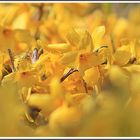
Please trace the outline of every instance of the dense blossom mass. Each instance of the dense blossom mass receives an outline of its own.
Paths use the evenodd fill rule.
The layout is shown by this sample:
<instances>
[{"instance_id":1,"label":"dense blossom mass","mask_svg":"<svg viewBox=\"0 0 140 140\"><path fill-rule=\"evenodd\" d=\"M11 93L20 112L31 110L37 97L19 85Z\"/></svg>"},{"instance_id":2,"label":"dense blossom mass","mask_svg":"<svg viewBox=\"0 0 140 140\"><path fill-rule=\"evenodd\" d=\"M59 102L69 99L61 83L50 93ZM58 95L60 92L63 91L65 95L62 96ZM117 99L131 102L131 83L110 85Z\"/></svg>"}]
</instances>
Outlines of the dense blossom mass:
<instances>
[{"instance_id":1,"label":"dense blossom mass","mask_svg":"<svg viewBox=\"0 0 140 140\"><path fill-rule=\"evenodd\" d=\"M16 4L0 4L0 108L0 136L94 136L140 136L140 45L140 5L130 4L114 4L66 3L27 3L20 3Z\"/></svg>"}]
</instances>

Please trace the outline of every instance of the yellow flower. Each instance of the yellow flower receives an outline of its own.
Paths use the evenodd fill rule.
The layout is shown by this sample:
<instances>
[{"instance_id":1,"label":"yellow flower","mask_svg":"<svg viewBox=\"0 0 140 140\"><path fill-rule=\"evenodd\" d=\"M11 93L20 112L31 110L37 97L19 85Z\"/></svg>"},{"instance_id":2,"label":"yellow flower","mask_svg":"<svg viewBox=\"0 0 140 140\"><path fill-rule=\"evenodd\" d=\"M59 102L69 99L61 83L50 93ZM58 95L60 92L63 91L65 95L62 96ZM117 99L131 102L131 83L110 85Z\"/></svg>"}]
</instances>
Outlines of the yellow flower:
<instances>
[{"instance_id":1,"label":"yellow flower","mask_svg":"<svg viewBox=\"0 0 140 140\"><path fill-rule=\"evenodd\" d=\"M31 95L28 100L28 105L34 107L38 108L42 110L43 114L47 115L46 116L58 107L62 105L63 103L64 98L64 94L61 86L58 79L57 78L53 78L55 79L52 79L50 86L50 93L41 93L37 94L37 93Z\"/></svg>"},{"instance_id":2,"label":"yellow flower","mask_svg":"<svg viewBox=\"0 0 140 140\"><path fill-rule=\"evenodd\" d=\"M16 42L14 36L14 31L13 31L10 29L6 29L2 27L0 27L0 38L1 42L0 40L0 46L2 46L0 49L2 52L7 52L8 47L9 48L13 50L15 48L16 44Z\"/></svg>"},{"instance_id":3,"label":"yellow flower","mask_svg":"<svg viewBox=\"0 0 140 140\"><path fill-rule=\"evenodd\" d=\"M0 44L2 47L0 49L1 52L7 53L8 48L9 49L14 50L15 53L23 50L22 49L22 47L21 49L18 45L20 44L18 43L23 43L27 44L28 47L30 47L30 44L32 40L32 38L30 34L27 30L13 30L9 28L1 27L0 28L0 40L1 40Z\"/></svg>"},{"instance_id":4,"label":"yellow flower","mask_svg":"<svg viewBox=\"0 0 140 140\"><path fill-rule=\"evenodd\" d=\"M136 52L136 50L135 41L132 41L130 42L126 45L120 46L122 47L117 48L113 56L114 56L114 63L120 65L125 65L129 63L129 62L132 63L130 62L134 60L132 59L137 59Z\"/></svg>"},{"instance_id":5,"label":"yellow flower","mask_svg":"<svg viewBox=\"0 0 140 140\"><path fill-rule=\"evenodd\" d=\"M130 75L128 71L124 69L117 66L112 66L109 71L109 77L111 81L113 84L114 85L118 87L120 87L127 88L129 83ZM121 79L121 80L118 79L122 78Z\"/></svg>"},{"instance_id":6,"label":"yellow flower","mask_svg":"<svg viewBox=\"0 0 140 140\"><path fill-rule=\"evenodd\" d=\"M78 108L74 107L68 107L65 103L64 105L60 107L53 112L50 117L50 124L49 122L50 129L55 130L60 130L58 129L67 130L67 129L70 130L76 127L80 124L80 120L82 119L82 113Z\"/></svg>"},{"instance_id":7,"label":"yellow flower","mask_svg":"<svg viewBox=\"0 0 140 140\"><path fill-rule=\"evenodd\" d=\"M0 136L140 136L140 126L139 119L140 113L139 109L140 107L140 42L140 6L126 4L122 5L118 4L89 4L79 3L75 4L49 3L28 4L25 3L21 4L0 4L0 108Z\"/></svg>"},{"instance_id":8,"label":"yellow flower","mask_svg":"<svg viewBox=\"0 0 140 140\"><path fill-rule=\"evenodd\" d=\"M91 68L91 67L99 65L104 62L104 56L100 55L101 54L93 50L94 46L93 44L97 45L98 46L104 33L104 27L99 27L99 31L95 31L94 35L96 36L96 33L98 37L97 38L93 38L93 41L91 36L88 31L77 29L78 30L73 29L68 35L68 40L71 45L71 51L68 52L63 55L61 59L62 63L63 64L69 67L71 67L79 70L80 73L83 74L85 70Z\"/></svg>"}]
</instances>

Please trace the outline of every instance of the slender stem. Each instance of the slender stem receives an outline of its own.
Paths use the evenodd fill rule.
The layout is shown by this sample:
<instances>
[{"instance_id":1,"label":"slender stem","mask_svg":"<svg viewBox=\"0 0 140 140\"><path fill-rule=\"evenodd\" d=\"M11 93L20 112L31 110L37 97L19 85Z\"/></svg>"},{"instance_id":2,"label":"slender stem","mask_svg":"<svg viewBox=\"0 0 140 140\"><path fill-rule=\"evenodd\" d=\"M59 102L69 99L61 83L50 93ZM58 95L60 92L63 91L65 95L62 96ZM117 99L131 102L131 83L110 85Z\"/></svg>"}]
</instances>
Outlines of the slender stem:
<instances>
[{"instance_id":1,"label":"slender stem","mask_svg":"<svg viewBox=\"0 0 140 140\"><path fill-rule=\"evenodd\" d=\"M43 10L44 4L42 3L39 7L39 12L38 21L40 21L43 15Z\"/></svg>"},{"instance_id":2,"label":"slender stem","mask_svg":"<svg viewBox=\"0 0 140 140\"><path fill-rule=\"evenodd\" d=\"M115 46L112 34L110 37L111 37L111 41L112 45L113 53L115 53Z\"/></svg>"},{"instance_id":3,"label":"slender stem","mask_svg":"<svg viewBox=\"0 0 140 140\"><path fill-rule=\"evenodd\" d=\"M44 4L41 4L38 8L38 16L36 20L39 21L40 21L43 15L43 10ZM40 37L39 29L38 26L35 34L35 38L37 41Z\"/></svg>"},{"instance_id":4,"label":"slender stem","mask_svg":"<svg viewBox=\"0 0 140 140\"><path fill-rule=\"evenodd\" d=\"M14 63L14 60L11 49L8 49L8 54L9 52L10 59L12 66L12 72L15 72L16 71Z\"/></svg>"},{"instance_id":5,"label":"slender stem","mask_svg":"<svg viewBox=\"0 0 140 140\"><path fill-rule=\"evenodd\" d=\"M88 91L87 84L83 78L84 89L85 87L85 92L88 93Z\"/></svg>"},{"instance_id":6,"label":"slender stem","mask_svg":"<svg viewBox=\"0 0 140 140\"><path fill-rule=\"evenodd\" d=\"M61 77L60 82L63 82L67 77L73 73L79 71L76 69L71 68L68 72ZM85 82L83 78L84 89L85 87L85 92L88 93L88 90L86 82Z\"/></svg>"},{"instance_id":7,"label":"slender stem","mask_svg":"<svg viewBox=\"0 0 140 140\"><path fill-rule=\"evenodd\" d=\"M133 64L138 60L134 57L130 59L128 63L129 64Z\"/></svg>"},{"instance_id":8,"label":"slender stem","mask_svg":"<svg viewBox=\"0 0 140 140\"><path fill-rule=\"evenodd\" d=\"M72 68L68 71L69 72L65 74L61 77L60 82L63 82L68 76L77 71L79 70L77 70Z\"/></svg>"},{"instance_id":9,"label":"slender stem","mask_svg":"<svg viewBox=\"0 0 140 140\"><path fill-rule=\"evenodd\" d=\"M104 48L108 48L108 46L102 46L96 50L95 51L95 52L99 52L100 49Z\"/></svg>"},{"instance_id":10,"label":"slender stem","mask_svg":"<svg viewBox=\"0 0 140 140\"><path fill-rule=\"evenodd\" d=\"M32 56L32 64L34 64L38 59L38 49L36 48L34 48Z\"/></svg>"},{"instance_id":11,"label":"slender stem","mask_svg":"<svg viewBox=\"0 0 140 140\"><path fill-rule=\"evenodd\" d=\"M43 51L42 47L38 52L38 56L39 58L41 54L42 55L44 51Z\"/></svg>"}]
</instances>

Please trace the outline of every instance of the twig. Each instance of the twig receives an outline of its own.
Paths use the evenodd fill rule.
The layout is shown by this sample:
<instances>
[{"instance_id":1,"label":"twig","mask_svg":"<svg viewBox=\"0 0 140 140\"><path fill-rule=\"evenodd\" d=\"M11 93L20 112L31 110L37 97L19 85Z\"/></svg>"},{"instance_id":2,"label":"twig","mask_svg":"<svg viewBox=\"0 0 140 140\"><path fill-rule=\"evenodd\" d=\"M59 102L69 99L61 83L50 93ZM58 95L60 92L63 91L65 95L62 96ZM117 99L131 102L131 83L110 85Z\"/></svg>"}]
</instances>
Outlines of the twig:
<instances>
[{"instance_id":1,"label":"twig","mask_svg":"<svg viewBox=\"0 0 140 140\"><path fill-rule=\"evenodd\" d=\"M134 64L137 60L135 57L133 58L131 58L128 63L129 64Z\"/></svg>"},{"instance_id":2,"label":"twig","mask_svg":"<svg viewBox=\"0 0 140 140\"><path fill-rule=\"evenodd\" d=\"M84 89L85 87L85 92L88 93L88 91L87 84L83 78Z\"/></svg>"},{"instance_id":3,"label":"twig","mask_svg":"<svg viewBox=\"0 0 140 140\"><path fill-rule=\"evenodd\" d=\"M40 21L43 15L43 12L44 4L41 4L38 8L38 15L36 20L39 21ZM39 29L38 26L35 34L35 38L37 41L40 37Z\"/></svg>"},{"instance_id":4,"label":"twig","mask_svg":"<svg viewBox=\"0 0 140 140\"><path fill-rule=\"evenodd\" d=\"M11 49L8 49L8 54L9 52L10 59L12 66L12 72L15 72L16 71L14 63L14 60Z\"/></svg>"},{"instance_id":5,"label":"twig","mask_svg":"<svg viewBox=\"0 0 140 140\"><path fill-rule=\"evenodd\" d=\"M43 51L42 47L38 52L38 56L39 58L41 54L42 55L44 51Z\"/></svg>"},{"instance_id":6,"label":"twig","mask_svg":"<svg viewBox=\"0 0 140 140\"><path fill-rule=\"evenodd\" d=\"M61 77L60 82L63 82L67 77L73 73L79 71L76 69L71 68L68 72ZM85 82L83 78L84 89L85 87L85 92L88 93L88 90L86 82Z\"/></svg>"},{"instance_id":7,"label":"twig","mask_svg":"<svg viewBox=\"0 0 140 140\"><path fill-rule=\"evenodd\" d=\"M69 72L65 74L61 77L60 82L63 82L68 76L77 71L79 70L77 70L72 68L68 71Z\"/></svg>"},{"instance_id":8,"label":"twig","mask_svg":"<svg viewBox=\"0 0 140 140\"><path fill-rule=\"evenodd\" d=\"M108 46L101 46L101 47L94 51L95 52L99 52L100 49L104 48L108 48Z\"/></svg>"},{"instance_id":9,"label":"twig","mask_svg":"<svg viewBox=\"0 0 140 140\"><path fill-rule=\"evenodd\" d=\"M111 43L112 45L113 53L115 53L115 46L112 34L110 37L111 37Z\"/></svg>"},{"instance_id":10,"label":"twig","mask_svg":"<svg viewBox=\"0 0 140 140\"><path fill-rule=\"evenodd\" d=\"M44 4L42 3L39 7L38 9L39 11L38 21L40 21L43 15L43 10Z\"/></svg>"}]
</instances>

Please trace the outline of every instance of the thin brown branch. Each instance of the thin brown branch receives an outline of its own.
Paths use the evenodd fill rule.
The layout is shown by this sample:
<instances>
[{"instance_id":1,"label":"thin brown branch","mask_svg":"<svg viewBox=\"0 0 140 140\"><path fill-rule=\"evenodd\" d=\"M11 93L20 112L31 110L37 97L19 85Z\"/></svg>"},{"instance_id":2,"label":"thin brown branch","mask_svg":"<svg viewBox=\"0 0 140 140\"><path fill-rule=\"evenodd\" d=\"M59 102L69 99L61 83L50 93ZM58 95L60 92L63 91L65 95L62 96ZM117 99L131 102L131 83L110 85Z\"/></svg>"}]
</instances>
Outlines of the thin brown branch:
<instances>
[{"instance_id":1,"label":"thin brown branch","mask_svg":"<svg viewBox=\"0 0 140 140\"><path fill-rule=\"evenodd\" d=\"M112 34L110 37L111 37L111 43L112 45L113 53L115 53L115 46Z\"/></svg>"},{"instance_id":2,"label":"thin brown branch","mask_svg":"<svg viewBox=\"0 0 140 140\"><path fill-rule=\"evenodd\" d=\"M73 73L78 71L78 70L71 68L68 72L61 77L60 82L63 82L67 77Z\"/></svg>"},{"instance_id":3,"label":"thin brown branch","mask_svg":"<svg viewBox=\"0 0 140 140\"><path fill-rule=\"evenodd\" d=\"M68 72L61 77L60 82L63 82L67 77L73 73L79 71L77 69L71 68ZM88 90L86 82L85 82L83 78L83 83L85 90L86 93L88 93Z\"/></svg>"},{"instance_id":4,"label":"thin brown branch","mask_svg":"<svg viewBox=\"0 0 140 140\"><path fill-rule=\"evenodd\" d=\"M95 52L99 52L100 50L100 49L104 48L108 48L108 46L102 46L96 50L95 51Z\"/></svg>"},{"instance_id":5,"label":"thin brown branch","mask_svg":"<svg viewBox=\"0 0 140 140\"><path fill-rule=\"evenodd\" d=\"M43 11L44 5L43 2L39 7L38 9L39 11L38 21L40 21L43 15Z\"/></svg>"},{"instance_id":6,"label":"thin brown branch","mask_svg":"<svg viewBox=\"0 0 140 140\"><path fill-rule=\"evenodd\" d=\"M12 72L15 72L16 71L14 63L14 60L11 49L8 49L8 51L10 59L12 66Z\"/></svg>"},{"instance_id":7,"label":"thin brown branch","mask_svg":"<svg viewBox=\"0 0 140 140\"><path fill-rule=\"evenodd\" d=\"M87 84L83 78L84 89L85 87L85 92L88 93L88 91Z\"/></svg>"},{"instance_id":8,"label":"thin brown branch","mask_svg":"<svg viewBox=\"0 0 140 140\"><path fill-rule=\"evenodd\" d=\"M42 5L38 6L38 13L36 14L38 14L36 19L37 21L41 21L43 14L43 12L44 4L40 4ZM35 38L37 41L40 37L39 29L38 26L35 34Z\"/></svg>"},{"instance_id":9,"label":"thin brown branch","mask_svg":"<svg viewBox=\"0 0 140 140\"><path fill-rule=\"evenodd\" d=\"M134 64L137 60L135 57L133 58L131 58L128 63L129 64Z\"/></svg>"},{"instance_id":10,"label":"thin brown branch","mask_svg":"<svg viewBox=\"0 0 140 140\"><path fill-rule=\"evenodd\" d=\"M44 52L42 48L38 51L38 57L40 57L43 53Z\"/></svg>"}]
</instances>

